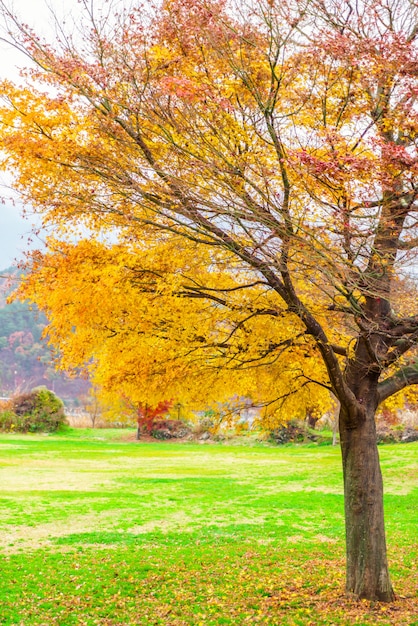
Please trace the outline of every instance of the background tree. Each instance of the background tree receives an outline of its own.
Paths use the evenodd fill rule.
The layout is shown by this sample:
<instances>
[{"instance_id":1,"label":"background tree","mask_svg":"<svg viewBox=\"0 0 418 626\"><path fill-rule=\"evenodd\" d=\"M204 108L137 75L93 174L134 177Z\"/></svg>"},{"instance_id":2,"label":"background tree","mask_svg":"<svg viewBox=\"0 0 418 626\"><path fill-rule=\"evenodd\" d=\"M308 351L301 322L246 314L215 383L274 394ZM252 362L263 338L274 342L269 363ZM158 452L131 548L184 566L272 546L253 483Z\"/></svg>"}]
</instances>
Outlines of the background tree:
<instances>
[{"instance_id":1,"label":"background tree","mask_svg":"<svg viewBox=\"0 0 418 626\"><path fill-rule=\"evenodd\" d=\"M54 252L44 256L32 266L32 272L21 289L22 295L38 302L49 317L48 337L61 352L60 366L66 371L84 365L90 379L96 383L105 405L117 407L116 412L147 406L149 415L168 397L185 406L197 410L215 408L224 403L225 420L237 414L251 402L262 409L263 427L273 427L283 420L283 413L304 418L309 402L325 413L331 406L330 392L325 388L327 377L325 368L318 366L317 356L296 319L273 307L280 303L256 281L251 286L248 275L220 253L202 250L192 242L170 236L139 244L107 245L89 240L71 244L54 241ZM210 297L201 297L201 284L213 292Z\"/></svg>"},{"instance_id":2,"label":"background tree","mask_svg":"<svg viewBox=\"0 0 418 626\"><path fill-rule=\"evenodd\" d=\"M54 352L42 338L47 322L45 317L36 306L27 302L7 302L7 298L11 293L18 283L18 268L10 268L3 272L3 280L0 279L0 395L10 396L20 392L28 392L34 387L44 385L55 391L69 404L74 401L89 388L88 381L77 376L70 378L63 372L57 373L54 364Z\"/></svg>"},{"instance_id":3,"label":"background tree","mask_svg":"<svg viewBox=\"0 0 418 626\"><path fill-rule=\"evenodd\" d=\"M394 286L411 261L417 242L416 222L417 116L416 112L418 9L412 0L367 0L353 4L340 0L263 0L234 3L199 0L168 0L154 10L135 9L95 16L83 1L88 25L81 38L65 33L52 44L44 43L2 5L15 41L38 65L28 76L39 85L20 88L4 83L2 151L24 198L42 213L44 221L68 236L82 222L95 234L117 229L120 243L138 251L140 244L192 242L207 271L187 287L188 296L210 304L238 293L258 327L247 339L245 350L279 362L285 340L317 357L320 383L333 391L340 403L340 436L343 461L347 548L347 591L360 597L390 601L393 597L387 564L383 515L383 488L376 443L375 412L380 403L407 386L418 383L416 352L418 321L415 301L399 303ZM237 335L246 333L246 326L228 303L229 320L221 314L214 332L232 332L233 342L207 342L218 362L243 368ZM191 350L200 342L185 324ZM311 378L303 366L297 379L303 386ZM50 290L50 283L40 285L38 294ZM173 248L170 262L182 252ZM186 271L189 281L195 280L194 271ZM77 311L83 329L83 309Z\"/></svg>"}]
</instances>

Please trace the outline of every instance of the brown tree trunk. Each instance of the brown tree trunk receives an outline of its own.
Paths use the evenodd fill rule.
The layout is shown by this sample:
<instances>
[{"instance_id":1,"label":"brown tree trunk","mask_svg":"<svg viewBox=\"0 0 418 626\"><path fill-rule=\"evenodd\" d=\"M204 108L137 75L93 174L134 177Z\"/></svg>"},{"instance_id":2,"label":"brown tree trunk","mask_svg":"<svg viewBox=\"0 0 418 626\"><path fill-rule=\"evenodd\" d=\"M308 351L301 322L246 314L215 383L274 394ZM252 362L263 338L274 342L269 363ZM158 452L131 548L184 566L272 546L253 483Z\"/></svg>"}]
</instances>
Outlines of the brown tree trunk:
<instances>
[{"instance_id":1,"label":"brown tree trunk","mask_svg":"<svg viewBox=\"0 0 418 626\"><path fill-rule=\"evenodd\" d=\"M366 418L358 422L354 425L347 420L343 412L340 415L340 442L342 453L344 482L347 568L346 591L358 598L388 602L393 601L395 597L390 580L387 559L384 523L383 498L383 485L376 439L376 432L373 407L370 411L366 410Z\"/></svg>"},{"instance_id":2,"label":"brown tree trunk","mask_svg":"<svg viewBox=\"0 0 418 626\"><path fill-rule=\"evenodd\" d=\"M313 429L317 428L316 427L316 424L319 419L320 418L314 417L310 414L308 414L307 417L307 422L309 427Z\"/></svg>"}]
</instances>

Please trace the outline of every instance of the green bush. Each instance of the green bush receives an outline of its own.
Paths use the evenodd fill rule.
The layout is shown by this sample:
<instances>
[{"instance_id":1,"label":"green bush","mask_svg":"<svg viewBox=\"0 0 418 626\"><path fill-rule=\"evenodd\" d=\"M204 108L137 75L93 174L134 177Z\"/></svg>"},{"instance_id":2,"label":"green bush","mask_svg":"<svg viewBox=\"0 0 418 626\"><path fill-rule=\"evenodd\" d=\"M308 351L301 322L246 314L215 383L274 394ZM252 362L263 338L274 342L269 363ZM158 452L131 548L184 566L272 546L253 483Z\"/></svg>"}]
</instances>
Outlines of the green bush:
<instances>
[{"instance_id":1,"label":"green bush","mask_svg":"<svg viewBox=\"0 0 418 626\"><path fill-rule=\"evenodd\" d=\"M5 431L11 431L16 429L15 425L17 416L16 416L11 409L7 409L0 412L0 430Z\"/></svg>"},{"instance_id":2,"label":"green bush","mask_svg":"<svg viewBox=\"0 0 418 626\"><path fill-rule=\"evenodd\" d=\"M0 413L0 430L26 432L53 432L60 428L66 421L63 402L51 391L43 387L34 388L30 393L21 394L12 398L10 408Z\"/></svg>"}]
</instances>

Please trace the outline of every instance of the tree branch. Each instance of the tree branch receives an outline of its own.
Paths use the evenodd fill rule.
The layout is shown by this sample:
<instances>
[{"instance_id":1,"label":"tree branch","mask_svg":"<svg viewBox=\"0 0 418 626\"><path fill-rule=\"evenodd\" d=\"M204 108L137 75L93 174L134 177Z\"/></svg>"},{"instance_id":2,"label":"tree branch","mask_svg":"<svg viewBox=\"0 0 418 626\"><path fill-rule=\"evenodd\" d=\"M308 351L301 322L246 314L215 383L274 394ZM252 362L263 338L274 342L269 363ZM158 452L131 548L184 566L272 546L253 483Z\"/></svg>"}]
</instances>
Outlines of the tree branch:
<instances>
[{"instance_id":1,"label":"tree branch","mask_svg":"<svg viewBox=\"0 0 418 626\"><path fill-rule=\"evenodd\" d=\"M410 385L418 384L418 360L415 364L406 366L399 370L393 375L380 382L378 386L378 400L379 404L391 396Z\"/></svg>"}]
</instances>

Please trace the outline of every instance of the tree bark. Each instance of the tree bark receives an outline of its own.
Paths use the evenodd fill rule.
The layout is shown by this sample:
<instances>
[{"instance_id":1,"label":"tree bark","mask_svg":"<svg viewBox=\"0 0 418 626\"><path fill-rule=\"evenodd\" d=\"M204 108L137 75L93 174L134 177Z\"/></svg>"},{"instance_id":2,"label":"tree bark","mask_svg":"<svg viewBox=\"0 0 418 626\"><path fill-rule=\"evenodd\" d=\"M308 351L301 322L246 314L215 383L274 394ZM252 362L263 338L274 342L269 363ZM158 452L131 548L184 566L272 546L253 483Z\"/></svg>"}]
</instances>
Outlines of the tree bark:
<instances>
[{"instance_id":1,"label":"tree bark","mask_svg":"<svg viewBox=\"0 0 418 626\"><path fill-rule=\"evenodd\" d=\"M360 420L354 425L347 420L342 408L340 415L340 442L342 453L344 484L345 506L347 575L346 580L346 592L356 598L389 602L395 600L388 569L384 523L383 496L383 484L377 445L375 421L374 417L375 407L368 411L366 406L365 419Z\"/></svg>"},{"instance_id":2,"label":"tree bark","mask_svg":"<svg viewBox=\"0 0 418 626\"><path fill-rule=\"evenodd\" d=\"M315 429L316 429L316 424L319 418L315 417L310 414L308 414L307 417L307 423L310 428Z\"/></svg>"}]
</instances>

